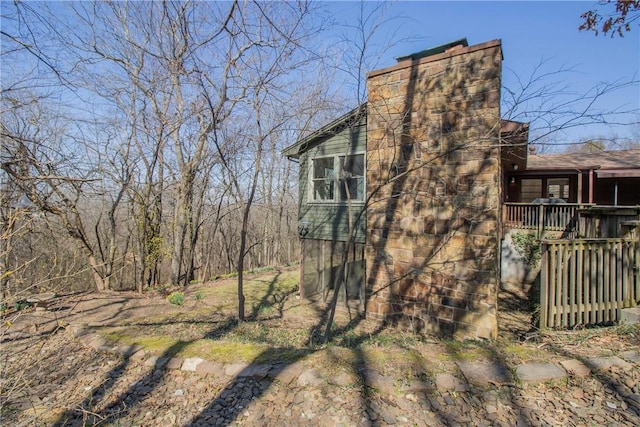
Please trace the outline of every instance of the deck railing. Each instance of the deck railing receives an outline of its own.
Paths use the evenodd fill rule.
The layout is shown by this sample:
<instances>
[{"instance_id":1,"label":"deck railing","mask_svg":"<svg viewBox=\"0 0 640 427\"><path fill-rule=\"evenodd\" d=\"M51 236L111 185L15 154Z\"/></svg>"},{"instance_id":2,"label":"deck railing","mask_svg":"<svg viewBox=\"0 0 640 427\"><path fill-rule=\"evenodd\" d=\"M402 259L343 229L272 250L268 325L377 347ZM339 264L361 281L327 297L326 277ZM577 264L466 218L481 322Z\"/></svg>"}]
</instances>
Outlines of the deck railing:
<instances>
[{"instance_id":1,"label":"deck railing","mask_svg":"<svg viewBox=\"0 0 640 427\"><path fill-rule=\"evenodd\" d=\"M503 224L505 229L513 229L528 230L536 235L538 239L545 238L544 231L562 232L561 238L575 238L579 237L588 238L624 237L630 237L634 235L633 228L638 228L637 224L640 219L640 206L604 206L589 204L562 203L558 204L503 203ZM640 230L636 230L636 235Z\"/></svg>"},{"instance_id":2,"label":"deck railing","mask_svg":"<svg viewBox=\"0 0 640 427\"><path fill-rule=\"evenodd\" d=\"M568 203L554 204L508 203L503 203L503 223L506 228L510 228L530 230L535 233L538 238L542 237L544 231L558 231L565 232L567 236L573 236L577 230L578 222L578 209L590 205Z\"/></svg>"},{"instance_id":3,"label":"deck railing","mask_svg":"<svg viewBox=\"0 0 640 427\"><path fill-rule=\"evenodd\" d=\"M637 239L609 239L543 240L540 279L540 328L570 328L580 325L596 324L619 321L621 309L635 306L640 297L640 244Z\"/></svg>"}]
</instances>

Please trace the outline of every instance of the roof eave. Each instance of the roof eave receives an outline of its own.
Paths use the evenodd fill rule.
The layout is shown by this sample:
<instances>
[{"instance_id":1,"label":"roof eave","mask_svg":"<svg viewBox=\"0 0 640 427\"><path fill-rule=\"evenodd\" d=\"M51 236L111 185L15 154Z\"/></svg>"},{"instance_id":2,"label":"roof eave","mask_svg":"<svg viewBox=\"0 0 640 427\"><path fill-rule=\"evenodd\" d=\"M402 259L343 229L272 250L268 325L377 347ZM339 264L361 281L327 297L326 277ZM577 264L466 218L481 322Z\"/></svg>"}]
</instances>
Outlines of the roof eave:
<instances>
[{"instance_id":1,"label":"roof eave","mask_svg":"<svg viewBox=\"0 0 640 427\"><path fill-rule=\"evenodd\" d=\"M416 60L442 53L443 53L452 48L458 46L467 47L469 46L466 37L454 41L437 46L424 50L410 54L401 56L395 58L397 62L401 62L408 59L412 60Z\"/></svg>"},{"instance_id":2,"label":"roof eave","mask_svg":"<svg viewBox=\"0 0 640 427\"><path fill-rule=\"evenodd\" d=\"M283 149L281 153L286 157L290 159L296 159L309 148L310 145L314 140L325 136L337 127L346 122L358 116L364 112L366 112L366 102L334 120L328 124L313 132L290 146Z\"/></svg>"}]
</instances>

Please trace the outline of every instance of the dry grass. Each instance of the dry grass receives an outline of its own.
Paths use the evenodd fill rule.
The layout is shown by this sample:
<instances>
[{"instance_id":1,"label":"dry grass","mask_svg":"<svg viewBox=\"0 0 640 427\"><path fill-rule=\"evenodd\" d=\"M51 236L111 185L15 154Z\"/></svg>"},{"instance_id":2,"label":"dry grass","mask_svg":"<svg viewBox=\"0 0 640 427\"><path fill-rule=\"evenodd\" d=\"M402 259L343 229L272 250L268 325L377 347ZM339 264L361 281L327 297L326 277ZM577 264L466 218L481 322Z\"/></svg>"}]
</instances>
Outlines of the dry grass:
<instances>
[{"instance_id":1,"label":"dry grass","mask_svg":"<svg viewBox=\"0 0 640 427\"><path fill-rule=\"evenodd\" d=\"M299 298L296 293L298 285L298 270L294 268L266 272L246 277L245 288L247 322L237 322L236 278L229 278L191 285L185 291L185 303L180 306L171 305L165 298L166 293L152 292L141 296L136 294L84 295L77 301L60 301L61 306L71 307L65 318L63 310L57 311L52 322L72 323L79 322L88 323L92 329L113 344L138 345L157 355L203 358L227 363L238 362L270 362L319 357L329 364L338 362L340 366L353 366L364 363L386 370L395 365L411 364L418 371L437 371L458 361L496 361L513 366L522 363L563 360L569 357L604 356L629 348L638 348L640 333L638 326L615 327L575 331L532 333L526 297L508 293L500 311L501 335L495 342L479 341L457 342L415 335L384 327L343 311L338 311L333 329L334 335L328 346L320 345L326 317L326 307Z\"/></svg>"}]
</instances>

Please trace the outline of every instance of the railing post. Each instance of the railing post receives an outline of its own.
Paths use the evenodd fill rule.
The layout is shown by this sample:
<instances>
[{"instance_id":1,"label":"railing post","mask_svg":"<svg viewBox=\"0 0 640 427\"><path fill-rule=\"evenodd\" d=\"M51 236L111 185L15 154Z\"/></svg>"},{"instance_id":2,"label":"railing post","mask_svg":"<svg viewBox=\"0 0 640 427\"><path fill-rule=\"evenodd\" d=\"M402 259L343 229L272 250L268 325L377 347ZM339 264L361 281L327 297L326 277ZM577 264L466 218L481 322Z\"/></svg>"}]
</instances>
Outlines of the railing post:
<instances>
[{"instance_id":1,"label":"railing post","mask_svg":"<svg viewBox=\"0 0 640 427\"><path fill-rule=\"evenodd\" d=\"M633 303L640 299L640 243L636 239L631 246L631 250L630 252L634 255L631 255L631 272L632 282L629 284L634 287Z\"/></svg>"},{"instance_id":2,"label":"railing post","mask_svg":"<svg viewBox=\"0 0 640 427\"><path fill-rule=\"evenodd\" d=\"M537 217L538 221L537 228L537 237L538 239L542 239L543 234L544 230L544 219L545 208L544 204L540 204L538 207L538 213Z\"/></svg>"},{"instance_id":3,"label":"railing post","mask_svg":"<svg viewBox=\"0 0 640 427\"><path fill-rule=\"evenodd\" d=\"M504 225L507 224L508 217L507 213L508 209L508 207L506 204L502 204L502 211L501 209L502 224L504 229Z\"/></svg>"},{"instance_id":4,"label":"railing post","mask_svg":"<svg viewBox=\"0 0 640 427\"><path fill-rule=\"evenodd\" d=\"M541 246L541 264L539 290L540 288L540 314L539 318L540 324L540 329L545 329L548 325L548 278L547 274L548 264L548 245L542 241Z\"/></svg>"}]
</instances>

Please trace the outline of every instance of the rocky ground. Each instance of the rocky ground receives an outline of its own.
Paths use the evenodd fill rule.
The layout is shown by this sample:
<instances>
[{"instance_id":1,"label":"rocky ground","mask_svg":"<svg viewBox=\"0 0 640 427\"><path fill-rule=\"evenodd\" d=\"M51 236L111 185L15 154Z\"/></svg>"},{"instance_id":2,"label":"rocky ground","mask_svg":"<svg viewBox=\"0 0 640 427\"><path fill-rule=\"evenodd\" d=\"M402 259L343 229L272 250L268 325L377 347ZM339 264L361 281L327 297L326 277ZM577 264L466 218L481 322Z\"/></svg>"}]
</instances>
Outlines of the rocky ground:
<instances>
[{"instance_id":1,"label":"rocky ground","mask_svg":"<svg viewBox=\"0 0 640 427\"><path fill-rule=\"evenodd\" d=\"M86 323L88 310L82 317L56 315L55 321L35 321L50 318L33 312L24 316L20 327L5 335L0 348L2 360L1 397L2 425L39 425L224 426L228 425L409 426L509 426L514 425L531 426L640 426L640 329L636 326L622 326L592 330L539 333L518 332L514 324L503 328L506 335L495 343L475 342L458 343L433 339L416 340L372 341L362 344L318 346L284 357L285 349L274 347L265 350L270 356L252 360L224 361L195 357L186 358L168 354L155 354L142 346L113 345ZM104 311L92 310L106 322L131 313L114 303L104 304ZM141 305L154 306L143 299Z\"/></svg>"}]
</instances>

